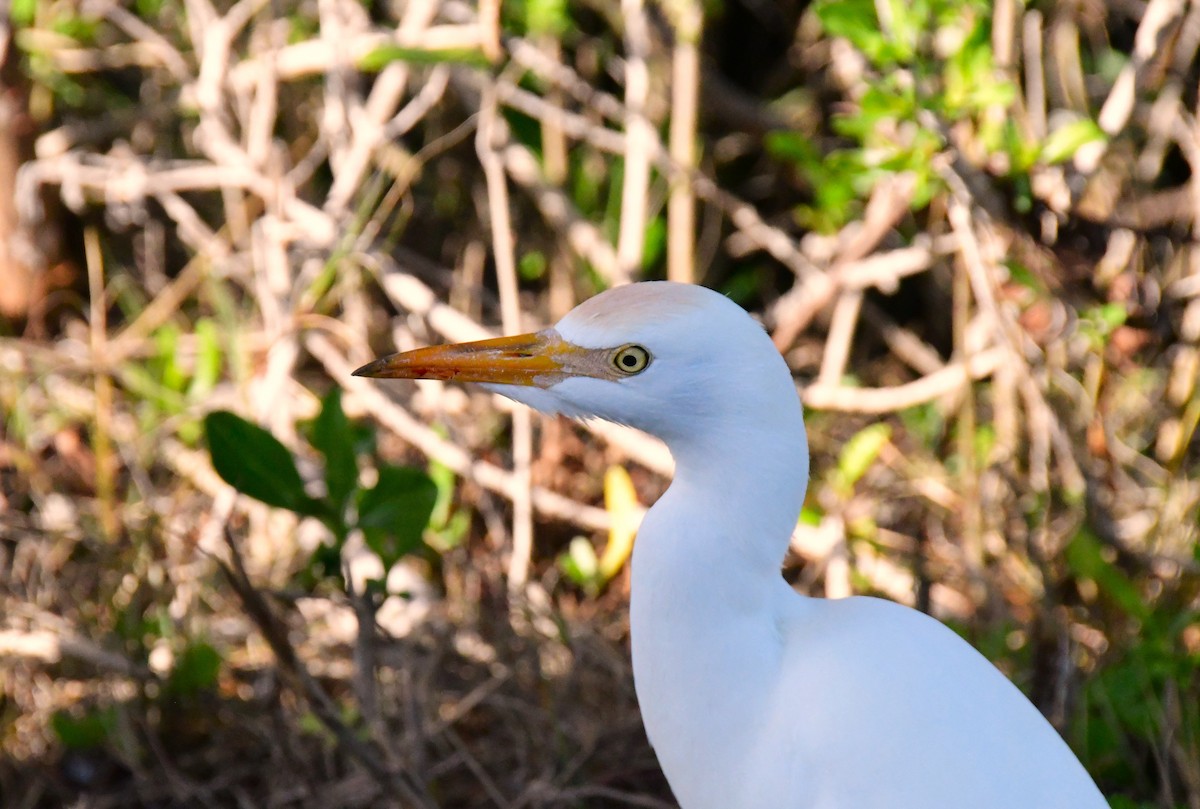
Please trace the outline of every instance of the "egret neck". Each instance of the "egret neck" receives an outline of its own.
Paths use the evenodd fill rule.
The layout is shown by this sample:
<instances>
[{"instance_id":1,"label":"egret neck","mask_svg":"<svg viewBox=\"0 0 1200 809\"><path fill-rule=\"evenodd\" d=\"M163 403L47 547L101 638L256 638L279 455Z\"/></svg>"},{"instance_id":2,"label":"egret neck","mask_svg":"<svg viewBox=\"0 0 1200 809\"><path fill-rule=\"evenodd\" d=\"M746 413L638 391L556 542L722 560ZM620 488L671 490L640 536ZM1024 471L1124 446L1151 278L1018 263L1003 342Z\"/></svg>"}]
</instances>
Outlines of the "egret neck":
<instances>
[{"instance_id":1,"label":"egret neck","mask_svg":"<svg viewBox=\"0 0 1200 809\"><path fill-rule=\"evenodd\" d=\"M783 644L780 625L788 611L795 612L797 599L780 575L781 563L802 505L808 474L808 452L800 404L789 373L765 374L739 392L749 418L738 419L739 431L699 430L667 439L676 461L675 479L664 496L651 508L639 532L632 563L631 630L635 683L647 731L666 772L702 773L701 779L671 785L683 806L736 805L736 792L748 769L730 753L749 754L762 728L779 680ZM761 474L737 475L733 470L759 469Z\"/></svg>"}]
</instances>

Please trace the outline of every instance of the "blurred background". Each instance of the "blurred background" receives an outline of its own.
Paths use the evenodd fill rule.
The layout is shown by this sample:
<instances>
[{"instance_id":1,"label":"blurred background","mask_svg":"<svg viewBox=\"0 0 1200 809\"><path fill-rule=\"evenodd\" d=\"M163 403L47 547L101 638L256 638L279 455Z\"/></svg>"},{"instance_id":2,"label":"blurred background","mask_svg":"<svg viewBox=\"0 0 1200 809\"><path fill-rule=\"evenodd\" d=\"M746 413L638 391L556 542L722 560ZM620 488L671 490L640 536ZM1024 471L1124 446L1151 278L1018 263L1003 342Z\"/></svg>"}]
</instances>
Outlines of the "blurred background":
<instances>
[{"instance_id":1,"label":"blurred background","mask_svg":"<svg viewBox=\"0 0 1200 809\"><path fill-rule=\"evenodd\" d=\"M1013 678L1071 743L1115 807L1200 808L1200 248L1200 3L1195 0L783 0L13 0L0 10L0 804L7 807L669 807L675 805L640 726L628 659L628 554L641 513L668 485L671 462L661 445L628 430L535 417L469 386L353 379L352 369L394 349L542 328L597 291L629 281L669 278L715 287L759 317L788 361L807 407L814 477L782 574L804 594L878 594L929 612L951 625Z\"/></svg>"}]
</instances>

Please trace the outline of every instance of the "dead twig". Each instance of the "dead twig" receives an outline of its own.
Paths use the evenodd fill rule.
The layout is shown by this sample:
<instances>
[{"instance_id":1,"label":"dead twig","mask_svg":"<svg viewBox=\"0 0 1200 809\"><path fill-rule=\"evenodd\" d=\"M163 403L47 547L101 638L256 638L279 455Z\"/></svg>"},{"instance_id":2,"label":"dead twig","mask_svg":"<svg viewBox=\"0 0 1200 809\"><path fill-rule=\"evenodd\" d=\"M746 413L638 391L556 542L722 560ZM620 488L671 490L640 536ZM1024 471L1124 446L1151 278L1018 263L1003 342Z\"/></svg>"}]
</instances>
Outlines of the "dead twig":
<instances>
[{"instance_id":1,"label":"dead twig","mask_svg":"<svg viewBox=\"0 0 1200 809\"><path fill-rule=\"evenodd\" d=\"M695 222L695 201L689 174L696 169L696 130L700 91L700 62L699 47L703 24L703 6L698 0L676 0L668 5L675 33L675 40L672 58L671 97L671 125L669 139L669 157L686 172L683 177L673 181L668 202L668 279L680 282L694 282L696 276L694 264Z\"/></svg>"},{"instance_id":2,"label":"dead twig","mask_svg":"<svg viewBox=\"0 0 1200 809\"><path fill-rule=\"evenodd\" d=\"M217 562L242 603L244 610L267 641L282 671L293 681L297 691L306 699L321 722L338 740L339 744L370 773L386 794L398 793L408 805L432 809L437 805L416 777L406 772L389 770L375 751L342 721L339 709L308 669L287 637L287 633L268 602L250 580L243 564L240 551L228 526L224 533L231 563Z\"/></svg>"},{"instance_id":3,"label":"dead twig","mask_svg":"<svg viewBox=\"0 0 1200 809\"><path fill-rule=\"evenodd\" d=\"M519 333L521 329L514 241L508 201L507 181L502 160L497 150L496 140L502 127L494 90L484 90L476 147L485 174L493 249L499 288L503 326L508 333ZM513 593L522 591L527 581L531 562L533 538L533 507L527 492L532 488L532 417L528 409L521 408L512 413L513 443L513 474L516 485L513 502L512 550L508 570L508 585Z\"/></svg>"},{"instance_id":4,"label":"dead twig","mask_svg":"<svg viewBox=\"0 0 1200 809\"><path fill-rule=\"evenodd\" d=\"M647 63L651 49L648 20L642 0L621 0L621 9L625 27L626 58L624 75L625 83L626 135L619 230L617 244L617 260L622 282L627 282L641 265L646 226L651 162L657 138L647 115L647 105L650 89L650 75Z\"/></svg>"},{"instance_id":5,"label":"dead twig","mask_svg":"<svg viewBox=\"0 0 1200 809\"><path fill-rule=\"evenodd\" d=\"M897 386L881 388L862 388L810 386L803 391L803 399L806 405L814 408L849 412L877 414L895 412L945 396L960 392L963 386L974 380L989 376L1006 358L1007 352L1001 349L993 348L974 355L963 363L950 365L912 382Z\"/></svg>"}]
</instances>

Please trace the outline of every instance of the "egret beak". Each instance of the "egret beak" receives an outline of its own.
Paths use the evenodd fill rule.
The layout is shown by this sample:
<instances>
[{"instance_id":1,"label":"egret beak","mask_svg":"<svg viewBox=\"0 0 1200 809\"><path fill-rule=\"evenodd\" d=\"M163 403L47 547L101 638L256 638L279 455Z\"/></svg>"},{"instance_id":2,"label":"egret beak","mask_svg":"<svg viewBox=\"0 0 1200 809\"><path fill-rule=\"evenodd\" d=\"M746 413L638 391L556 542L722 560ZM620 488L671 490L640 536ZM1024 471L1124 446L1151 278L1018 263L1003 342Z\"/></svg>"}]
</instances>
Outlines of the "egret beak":
<instances>
[{"instance_id":1,"label":"egret beak","mask_svg":"<svg viewBox=\"0 0 1200 809\"><path fill-rule=\"evenodd\" d=\"M552 329L540 332L465 343L434 346L391 355L372 362L354 371L353 376L384 378L431 379L546 387L562 379L565 374L563 360L565 355L581 351L577 347L565 341Z\"/></svg>"}]
</instances>

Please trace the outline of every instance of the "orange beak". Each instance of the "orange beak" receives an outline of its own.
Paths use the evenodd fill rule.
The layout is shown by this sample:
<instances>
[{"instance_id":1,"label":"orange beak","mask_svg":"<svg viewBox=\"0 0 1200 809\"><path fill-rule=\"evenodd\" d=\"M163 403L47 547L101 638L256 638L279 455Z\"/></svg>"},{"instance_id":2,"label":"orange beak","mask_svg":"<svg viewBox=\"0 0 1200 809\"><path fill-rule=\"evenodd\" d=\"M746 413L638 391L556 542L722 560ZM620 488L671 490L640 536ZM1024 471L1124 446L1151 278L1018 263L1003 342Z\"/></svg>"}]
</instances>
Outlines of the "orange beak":
<instances>
[{"instance_id":1,"label":"orange beak","mask_svg":"<svg viewBox=\"0 0 1200 809\"><path fill-rule=\"evenodd\" d=\"M533 386L546 386L560 380L564 375L562 355L579 350L562 340L554 331L547 331L471 342L428 347L391 355L370 363L354 371L353 376L383 378L431 379Z\"/></svg>"}]
</instances>

